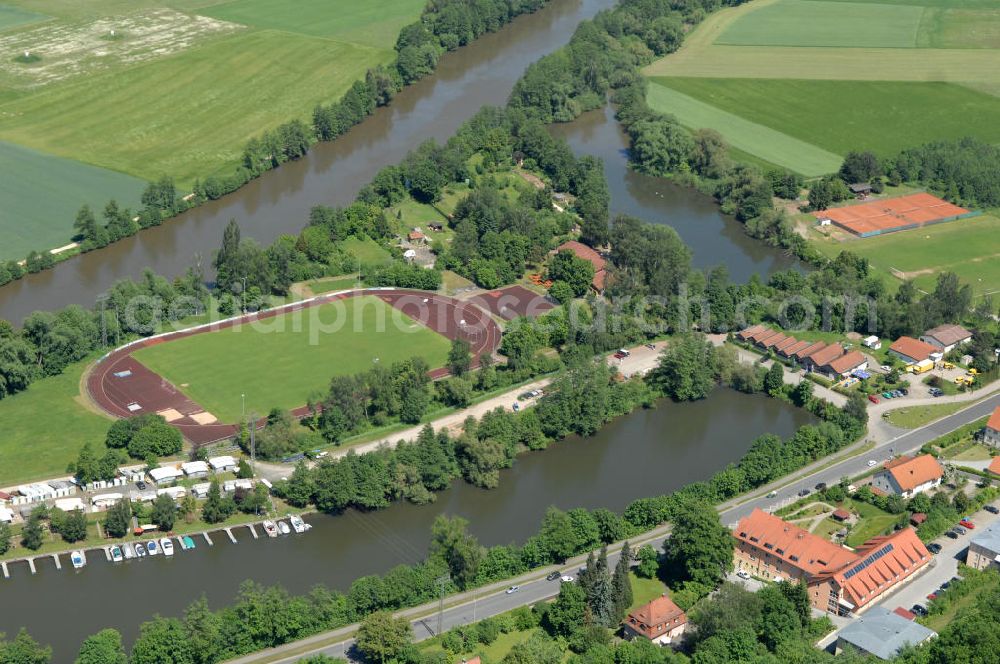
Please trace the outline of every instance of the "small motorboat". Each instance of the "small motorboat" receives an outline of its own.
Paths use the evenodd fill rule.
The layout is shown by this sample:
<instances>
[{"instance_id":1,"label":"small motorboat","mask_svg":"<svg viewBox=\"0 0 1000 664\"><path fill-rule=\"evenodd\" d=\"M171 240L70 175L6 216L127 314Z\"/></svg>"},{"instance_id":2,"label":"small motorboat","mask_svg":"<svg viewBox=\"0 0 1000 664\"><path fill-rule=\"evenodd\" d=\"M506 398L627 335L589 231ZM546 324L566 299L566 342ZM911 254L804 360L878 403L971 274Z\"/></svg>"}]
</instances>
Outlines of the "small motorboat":
<instances>
[{"instance_id":1,"label":"small motorboat","mask_svg":"<svg viewBox=\"0 0 1000 664\"><path fill-rule=\"evenodd\" d=\"M134 550L137 557L140 558L147 556L147 552L145 547L142 542L136 542L134 545Z\"/></svg>"},{"instance_id":2,"label":"small motorboat","mask_svg":"<svg viewBox=\"0 0 1000 664\"><path fill-rule=\"evenodd\" d=\"M135 559L136 555L133 547L132 547L127 544L123 544L122 549L125 559L128 560Z\"/></svg>"},{"instance_id":3,"label":"small motorboat","mask_svg":"<svg viewBox=\"0 0 1000 664\"><path fill-rule=\"evenodd\" d=\"M278 533L277 527L273 521L269 520L265 520L262 524L266 534L270 537L277 537Z\"/></svg>"},{"instance_id":4,"label":"small motorboat","mask_svg":"<svg viewBox=\"0 0 1000 664\"><path fill-rule=\"evenodd\" d=\"M306 525L302 518L297 515L291 515L289 518L292 528L296 533L303 533L307 530Z\"/></svg>"},{"instance_id":5,"label":"small motorboat","mask_svg":"<svg viewBox=\"0 0 1000 664\"><path fill-rule=\"evenodd\" d=\"M160 540L160 545L164 555L168 557L173 556L174 552L174 547L172 542L169 537L165 537Z\"/></svg>"},{"instance_id":6,"label":"small motorboat","mask_svg":"<svg viewBox=\"0 0 1000 664\"><path fill-rule=\"evenodd\" d=\"M79 550L71 551L71 561L74 569L80 569L84 567L87 563L84 551Z\"/></svg>"},{"instance_id":7,"label":"small motorboat","mask_svg":"<svg viewBox=\"0 0 1000 664\"><path fill-rule=\"evenodd\" d=\"M159 551L157 543L154 539L147 542L147 551L150 556L154 556L159 554Z\"/></svg>"},{"instance_id":8,"label":"small motorboat","mask_svg":"<svg viewBox=\"0 0 1000 664\"><path fill-rule=\"evenodd\" d=\"M123 562L123 555L121 547L115 544L111 549L112 562Z\"/></svg>"},{"instance_id":9,"label":"small motorboat","mask_svg":"<svg viewBox=\"0 0 1000 664\"><path fill-rule=\"evenodd\" d=\"M189 536L183 536L182 540L185 548L190 550L195 549L196 545L194 539Z\"/></svg>"},{"instance_id":10,"label":"small motorboat","mask_svg":"<svg viewBox=\"0 0 1000 664\"><path fill-rule=\"evenodd\" d=\"M277 524L278 529L281 535L287 535L291 533L291 529L289 525L284 521L278 521Z\"/></svg>"}]
</instances>

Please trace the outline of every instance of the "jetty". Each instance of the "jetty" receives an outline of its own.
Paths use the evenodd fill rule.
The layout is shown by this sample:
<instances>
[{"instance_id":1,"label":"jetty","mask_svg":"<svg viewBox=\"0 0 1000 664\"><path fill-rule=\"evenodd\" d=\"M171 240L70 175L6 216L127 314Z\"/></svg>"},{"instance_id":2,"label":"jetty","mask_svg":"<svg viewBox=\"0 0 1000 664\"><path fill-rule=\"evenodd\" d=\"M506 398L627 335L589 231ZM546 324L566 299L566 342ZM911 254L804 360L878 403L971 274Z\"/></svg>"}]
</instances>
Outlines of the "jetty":
<instances>
[{"instance_id":1,"label":"jetty","mask_svg":"<svg viewBox=\"0 0 1000 664\"><path fill-rule=\"evenodd\" d=\"M223 529L233 544L237 544L238 542L230 527L227 527Z\"/></svg>"},{"instance_id":2,"label":"jetty","mask_svg":"<svg viewBox=\"0 0 1000 664\"><path fill-rule=\"evenodd\" d=\"M51 555L54 562L57 570L61 570L61 562L58 554L55 553Z\"/></svg>"},{"instance_id":3,"label":"jetty","mask_svg":"<svg viewBox=\"0 0 1000 664\"><path fill-rule=\"evenodd\" d=\"M2 568L2 572L5 579L9 579L10 577L9 571L8 568L7 563L8 562L4 561L0 564L0 568Z\"/></svg>"},{"instance_id":4,"label":"jetty","mask_svg":"<svg viewBox=\"0 0 1000 664\"><path fill-rule=\"evenodd\" d=\"M33 575L37 573L34 560L36 560L32 557L26 559L28 563L30 570Z\"/></svg>"},{"instance_id":5,"label":"jetty","mask_svg":"<svg viewBox=\"0 0 1000 664\"><path fill-rule=\"evenodd\" d=\"M202 533L204 538L206 542L209 546L213 546L214 544L207 531Z\"/></svg>"},{"instance_id":6,"label":"jetty","mask_svg":"<svg viewBox=\"0 0 1000 664\"><path fill-rule=\"evenodd\" d=\"M247 526L252 536L255 540L259 538L258 534L255 528L253 523L248 523Z\"/></svg>"}]
</instances>

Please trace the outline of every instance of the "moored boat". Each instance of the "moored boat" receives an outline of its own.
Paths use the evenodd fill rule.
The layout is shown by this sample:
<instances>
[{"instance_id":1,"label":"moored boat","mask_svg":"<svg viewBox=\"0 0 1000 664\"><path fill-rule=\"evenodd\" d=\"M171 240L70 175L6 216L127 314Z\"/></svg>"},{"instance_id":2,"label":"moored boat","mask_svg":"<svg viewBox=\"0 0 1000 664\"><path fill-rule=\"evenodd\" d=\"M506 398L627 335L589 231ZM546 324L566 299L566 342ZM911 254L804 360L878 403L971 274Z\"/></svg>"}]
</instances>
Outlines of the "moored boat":
<instances>
[{"instance_id":1,"label":"moored boat","mask_svg":"<svg viewBox=\"0 0 1000 664\"><path fill-rule=\"evenodd\" d=\"M117 545L111 546L111 551L112 561L117 563L123 561L123 555L121 547Z\"/></svg>"},{"instance_id":2,"label":"moored boat","mask_svg":"<svg viewBox=\"0 0 1000 664\"><path fill-rule=\"evenodd\" d=\"M136 557L136 555L133 547L132 547L127 544L122 544L122 551L125 559L130 560Z\"/></svg>"},{"instance_id":3,"label":"moored boat","mask_svg":"<svg viewBox=\"0 0 1000 664\"><path fill-rule=\"evenodd\" d=\"M296 533L303 533L307 530L306 525L302 518L297 515L291 515L289 518L292 528Z\"/></svg>"},{"instance_id":4,"label":"moored boat","mask_svg":"<svg viewBox=\"0 0 1000 664\"><path fill-rule=\"evenodd\" d=\"M149 555L154 556L159 554L159 549L156 540L149 540L146 545L147 551Z\"/></svg>"},{"instance_id":5,"label":"moored boat","mask_svg":"<svg viewBox=\"0 0 1000 664\"><path fill-rule=\"evenodd\" d=\"M71 552L71 561L74 569L80 569L87 564L85 553L81 550L76 550Z\"/></svg>"},{"instance_id":6,"label":"moored boat","mask_svg":"<svg viewBox=\"0 0 1000 664\"><path fill-rule=\"evenodd\" d=\"M284 521L278 521L277 526L279 531L281 535L286 535L290 534L291 530L290 526Z\"/></svg>"},{"instance_id":7,"label":"moored boat","mask_svg":"<svg viewBox=\"0 0 1000 664\"><path fill-rule=\"evenodd\" d=\"M270 520L265 520L262 524L266 534L270 537L277 537L278 531L276 526L274 522Z\"/></svg>"},{"instance_id":8,"label":"moored boat","mask_svg":"<svg viewBox=\"0 0 1000 664\"><path fill-rule=\"evenodd\" d=\"M134 545L134 550L137 557L140 558L144 557L148 554L145 546L143 542L136 542Z\"/></svg>"},{"instance_id":9,"label":"moored boat","mask_svg":"<svg viewBox=\"0 0 1000 664\"><path fill-rule=\"evenodd\" d=\"M195 542L193 538L189 536L183 536L182 540L184 544L185 548L190 550L195 548L196 546Z\"/></svg>"},{"instance_id":10,"label":"moored boat","mask_svg":"<svg viewBox=\"0 0 1000 664\"><path fill-rule=\"evenodd\" d=\"M160 546L162 550L164 555L168 557L173 556L174 552L174 547L172 542L169 537L165 537L160 540Z\"/></svg>"}]
</instances>

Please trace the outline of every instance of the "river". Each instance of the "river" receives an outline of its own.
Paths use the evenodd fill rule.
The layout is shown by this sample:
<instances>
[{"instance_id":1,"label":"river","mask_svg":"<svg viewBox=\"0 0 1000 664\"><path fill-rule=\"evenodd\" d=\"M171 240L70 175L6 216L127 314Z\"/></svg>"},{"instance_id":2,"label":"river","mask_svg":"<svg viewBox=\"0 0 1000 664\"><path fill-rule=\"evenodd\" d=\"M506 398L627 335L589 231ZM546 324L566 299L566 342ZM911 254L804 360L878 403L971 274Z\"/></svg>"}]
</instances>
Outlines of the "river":
<instances>
[{"instance_id":1,"label":"river","mask_svg":"<svg viewBox=\"0 0 1000 664\"><path fill-rule=\"evenodd\" d=\"M245 234L266 245L282 233L297 233L305 223L310 208L318 204L347 205L383 166L398 163L406 153L428 139L445 140L485 104L502 105L527 65L566 43L579 23L612 4L614 0L554 0L545 10L517 18L511 25L441 58L437 73L403 90L393 101L334 142L317 144L303 160L287 163L220 200L206 204L109 247L72 258L53 268L0 287L0 317L20 323L31 311L56 309L74 303L90 306L116 279L139 276L146 267L168 276L177 275L198 262L207 269L228 220L236 218ZM614 212L627 212L656 223L670 223L694 250L696 266L727 264L734 278L745 279L755 272L766 273L791 264L778 251L746 238L736 221L721 214L711 199L697 192L631 172L626 168L625 139L609 111L588 113L575 122L552 129L568 138L576 152L600 155L606 162Z\"/></svg>"},{"instance_id":2,"label":"river","mask_svg":"<svg viewBox=\"0 0 1000 664\"><path fill-rule=\"evenodd\" d=\"M426 555L432 521L439 514L461 515L471 521L470 530L486 545L520 542L537 531L547 506L555 505L563 509L605 507L619 511L634 499L666 493L707 477L743 456L755 436L768 432L786 436L813 419L806 412L761 395L751 396L720 388L705 401L680 404L663 401L654 409L637 411L613 422L589 439L570 438L541 451L520 456L511 470L502 471L500 487L486 492L459 480L431 505L396 504L386 510L365 514L351 512L335 517L315 515L308 519L315 527L305 535L254 541L243 526L233 529L240 543L233 546L222 532L213 536L215 545L209 548L199 536L195 551L178 551L172 559L150 558L112 565L98 554L90 554L88 567L73 572L64 556L64 569L57 572L50 558L37 560L38 574L31 576L25 563L11 565L11 580L0 582L0 630L12 635L24 625L38 641L53 645L55 662L70 661L83 639L109 625L120 629L129 644L134 640L139 624L156 614L178 617L192 600L204 593L215 608L231 601L242 581L250 578L265 584L279 583L294 593L302 593L319 583L345 591L357 576L385 572L400 563L416 563Z\"/></svg>"}]
</instances>

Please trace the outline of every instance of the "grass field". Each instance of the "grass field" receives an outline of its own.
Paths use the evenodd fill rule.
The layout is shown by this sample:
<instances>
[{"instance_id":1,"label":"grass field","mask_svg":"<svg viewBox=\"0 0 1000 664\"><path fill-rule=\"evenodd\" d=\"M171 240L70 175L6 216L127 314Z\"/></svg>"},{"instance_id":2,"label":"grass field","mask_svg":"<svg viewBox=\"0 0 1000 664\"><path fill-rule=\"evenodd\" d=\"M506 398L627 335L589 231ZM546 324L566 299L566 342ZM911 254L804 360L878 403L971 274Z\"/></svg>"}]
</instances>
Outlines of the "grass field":
<instances>
[{"instance_id":1,"label":"grass field","mask_svg":"<svg viewBox=\"0 0 1000 664\"><path fill-rule=\"evenodd\" d=\"M785 79L750 79L682 78L653 78L656 83L750 123L761 125L806 144L808 150L822 150L839 155L855 149L870 149L880 154L890 154L926 141L956 139L972 135L988 142L1000 142L1000 99L959 85L938 82L854 81L828 81ZM748 150L743 141L735 146L772 161L768 155L780 144L767 142ZM651 103L655 87L651 86ZM797 160L797 152L789 156Z\"/></svg>"},{"instance_id":2,"label":"grass field","mask_svg":"<svg viewBox=\"0 0 1000 664\"><path fill-rule=\"evenodd\" d=\"M98 455L103 454L105 436L111 420L84 407L80 390L80 379L88 362L81 362L68 367L62 375L37 380L26 391L0 400L0 421L5 423L4 433L0 440L0 487L47 478L64 474L68 463L75 460L84 442L90 442Z\"/></svg>"},{"instance_id":3,"label":"grass field","mask_svg":"<svg viewBox=\"0 0 1000 664\"><path fill-rule=\"evenodd\" d=\"M224 422L238 421L241 410L240 394L246 394L246 407L263 414L273 407L291 408L303 405L311 393L325 388L333 375L351 374L369 369L376 360L385 365L417 355L424 357L432 368L444 366L450 344L447 339L407 318L375 297L366 296L338 304L329 304L265 320L254 326L246 326L197 335L140 350L134 355L137 359L169 380L191 398Z\"/></svg>"},{"instance_id":4,"label":"grass field","mask_svg":"<svg viewBox=\"0 0 1000 664\"><path fill-rule=\"evenodd\" d=\"M418 19L425 4L425 0L379 0L375 2L359 2L355 0L238 0L202 9L198 13L220 19L262 28L270 28L383 48L394 46L399 29Z\"/></svg>"},{"instance_id":5,"label":"grass field","mask_svg":"<svg viewBox=\"0 0 1000 664\"><path fill-rule=\"evenodd\" d=\"M338 247L344 251L351 254L363 265L378 265L387 263L391 260L391 256L388 251L373 240L367 237L363 239L352 236L338 243Z\"/></svg>"},{"instance_id":6,"label":"grass field","mask_svg":"<svg viewBox=\"0 0 1000 664\"><path fill-rule=\"evenodd\" d=\"M4 4L0 4L0 32L24 25L33 23L44 20L49 17L33 12L14 6Z\"/></svg>"},{"instance_id":7,"label":"grass field","mask_svg":"<svg viewBox=\"0 0 1000 664\"><path fill-rule=\"evenodd\" d=\"M168 173L182 183L236 164L247 139L294 117L307 118L316 102L334 100L372 65L390 60L391 52L275 31L264 31L239 35L119 73L94 77L77 84L62 86L0 107L0 137L45 151L153 179Z\"/></svg>"},{"instance_id":8,"label":"grass field","mask_svg":"<svg viewBox=\"0 0 1000 664\"><path fill-rule=\"evenodd\" d=\"M123 205L135 207L145 183L137 178L0 141L0 222L0 260L23 258L30 250L45 250L68 244L73 236L73 220L81 205L87 202L98 215L109 198L115 198Z\"/></svg>"},{"instance_id":9,"label":"grass field","mask_svg":"<svg viewBox=\"0 0 1000 664\"><path fill-rule=\"evenodd\" d=\"M715 43L737 45L782 46L888 47L895 48L916 46L924 8L915 6L860 3L827 2L812 0L781 0L747 14L724 30Z\"/></svg>"},{"instance_id":10,"label":"grass field","mask_svg":"<svg viewBox=\"0 0 1000 664\"><path fill-rule=\"evenodd\" d=\"M932 290L937 274L944 271L953 271L964 281L970 284L977 295L998 291L1000 281L1000 218L992 215L983 215L974 218L876 237L842 242L818 240L815 233L812 237L814 245L831 258L843 250L849 250L867 259L880 271L898 278L913 278L917 286L925 290Z\"/></svg>"},{"instance_id":11,"label":"grass field","mask_svg":"<svg viewBox=\"0 0 1000 664\"><path fill-rule=\"evenodd\" d=\"M841 157L781 132L737 116L708 103L703 102L661 83L661 79L654 79L648 90L647 97L649 105L654 109L675 115L682 124L692 128L710 127L720 132L730 144L739 149L757 156L769 162L809 176L816 176L835 171L842 161Z\"/></svg>"}]
</instances>

